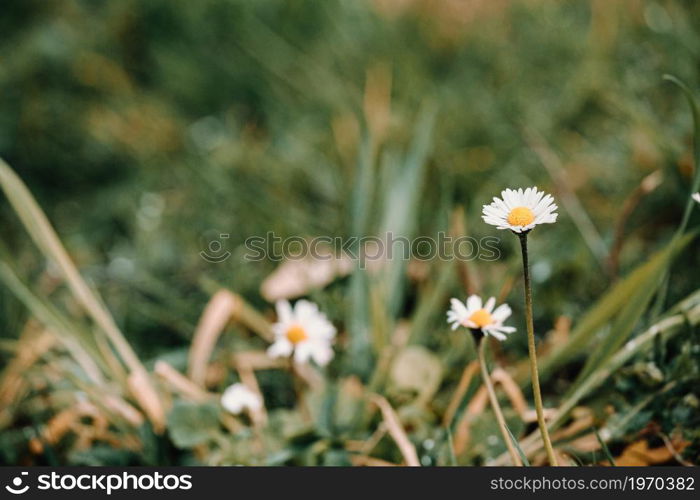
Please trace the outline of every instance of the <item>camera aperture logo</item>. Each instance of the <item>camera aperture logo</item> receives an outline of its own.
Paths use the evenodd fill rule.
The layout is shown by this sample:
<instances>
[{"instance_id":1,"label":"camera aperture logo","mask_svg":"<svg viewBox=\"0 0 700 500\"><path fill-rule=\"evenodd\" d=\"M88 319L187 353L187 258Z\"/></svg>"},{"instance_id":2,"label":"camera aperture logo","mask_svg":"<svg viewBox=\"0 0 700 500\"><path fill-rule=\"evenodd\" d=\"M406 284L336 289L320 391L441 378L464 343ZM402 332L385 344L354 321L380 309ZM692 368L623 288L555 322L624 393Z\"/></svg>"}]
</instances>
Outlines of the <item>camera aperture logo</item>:
<instances>
[{"instance_id":1,"label":"camera aperture logo","mask_svg":"<svg viewBox=\"0 0 700 500\"><path fill-rule=\"evenodd\" d=\"M226 261L231 256L231 252L226 250L224 240L228 240L230 238L230 234L226 233L221 233L216 237L209 240L205 250L200 251L200 257L206 261L212 263L221 263Z\"/></svg>"},{"instance_id":2,"label":"camera aperture logo","mask_svg":"<svg viewBox=\"0 0 700 500\"><path fill-rule=\"evenodd\" d=\"M23 485L23 476L27 476L29 472L21 472L20 476L14 477L10 485L6 485L5 488L10 493L17 495L25 493L29 489L29 485Z\"/></svg>"},{"instance_id":3,"label":"camera aperture logo","mask_svg":"<svg viewBox=\"0 0 700 500\"><path fill-rule=\"evenodd\" d=\"M103 492L110 496L113 491L128 490L159 490L163 491L188 490L192 489L192 476L188 474L163 474L159 472L140 474L135 474L126 472L109 474L90 473L86 474L77 474L50 472L52 473L38 475L36 489L45 491L76 490ZM28 472L21 472L21 475L13 478L10 485L5 486L6 490L15 495L20 495L30 490L30 485L25 483L24 479Z\"/></svg>"}]
</instances>

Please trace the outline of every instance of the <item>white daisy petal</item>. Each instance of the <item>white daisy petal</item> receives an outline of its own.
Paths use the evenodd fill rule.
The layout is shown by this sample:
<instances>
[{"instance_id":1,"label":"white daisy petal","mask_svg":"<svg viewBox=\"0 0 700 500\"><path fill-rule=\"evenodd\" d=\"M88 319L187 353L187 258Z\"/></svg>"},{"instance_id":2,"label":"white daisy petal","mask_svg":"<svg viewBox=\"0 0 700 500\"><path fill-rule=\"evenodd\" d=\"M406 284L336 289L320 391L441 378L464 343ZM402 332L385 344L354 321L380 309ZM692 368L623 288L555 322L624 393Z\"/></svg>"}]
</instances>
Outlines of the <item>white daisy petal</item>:
<instances>
[{"instance_id":1,"label":"white daisy petal","mask_svg":"<svg viewBox=\"0 0 700 500\"><path fill-rule=\"evenodd\" d=\"M294 306L294 312L295 316L298 321L313 320L318 312L318 307L313 303L309 301L303 299L296 302Z\"/></svg>"},{"instance_id":2,"label":"white daisy petal","mask_svg":"<svg viewBox=\"0 0 700 500\"><path fill-rule=\"evenodd\" d=\"M307 362L311 358L313 350L312 346L310 342L302 342L297 345L294 351L294 362L298 364L302 364Z\"/></svg>"},{"instance_id":3,"label":"white daisy petal","mask_svg":"<svg viewBox=\"0 0 700 500\"><path fill-rule=\"evenodd\" d=\"M487 334L495 338L500 341L503 341L507 339L506 335L494 330L490 330Z\"/></svg>"},{"instance_id":4,"label":"white daisy petal","mask_svg":"<svg viewBox=\"0 0 700 500\"><path fill-rule=\"evenodd\" d=\"M293 350L293 345L290 341L283 337L274 342L267 350L267 354L272 358L286 357L290 356Z\"/></svg>"},{"instance_id":5,"label":"white daisy petal","mask_svg":"<svg viewBox=\"0 0 700 500\"><path fill-rule=\"evenodd\" d=\"M506 211L510 210L510 208L505 201L494 196L493 200L492 207L497 214L498 212L499 211Z\"/></svg>"},{"instance_id":6,"label":"white daisy petal","mask_svg":"<svg viewBox=\"0 0 700 500\"><path fill-rule=\"evenodd\" d=\"M289 302L285 300L277 301L275 305L278 319L279 323L286 323L292 320L293 316L292 308Z\"/></svg>"},{"instance_id":7,"label":"white daisy petal","mask_svg":"<svg viewBox=\"0 0 700 500\"><path fill-rule=\"evenodd\" d=\"M697 202L700 203L700 192L699 192L692 194L692 198Z\"/></svg>"},{"instance_id":8,"label":"white daisy petal","mask_svg":"<svg viewBox=\"0 0 700 500\"><path fill-rule=\"evenodd\" d=\"M460 317L466 315L467 315L468 311L467 308L464 303L455 298L452 298L450 302L452 306L452 312L454 312L456 316Z\"/></svg>"},{"instance_id":9,"label":"white daisy petal","mask_svg":"<svg viewBox=\"0 0 700 500\"><path fill-rule=\"evenodd\" d=\"M481 308L482 306L482 298L476 295L472 295L470 296L469 296L466 302L467 308L470 312L472 312Z\"/></svg>"},{"instance_id":10,"label":"white daisy petal","mask_svg":"<svg viewBox=\"0 0 700 500\"><path fill-rule=\"evenodd\" d=\"M240 383L236 383L227 388L221 396L221 404L228 412L235 414L239 414L245 411L257 411L261 409L263 405L263 401L259 394L253 391L246 386Z\"/></svg>"},{"instance_id":11,"label":"white daisy petal","mask_svg":"<svg viewBox=\"0 0 700 500\"><path fill-rule=\"evenodd\" d=\"M326 344L320 343L314 345L311 351L311 356L315 363L320 366L324 366L329 363L333 356L333 352L331 348Z\"/></svg>"},{"instance_id":12,"label":"white daisy petal","mask_svg":"<svg viewBox=\"0 0 700 500\"><path fill-rule=\"evenodd\" d=\"M543 198L545 194L543 191L539 192L536 191L536 188L531 188L535 191L531 198L529 206L535 208L533 207L537 207Z\"/></svg>"},{"instance_id":13,"label":"white daisy petal","mask_svg":"<svg viewBox=\"0 0 700 500\"><path fill-rule=\"evenodd\" d=\"M502 192L506 206L509 210L515 207L519 201L515 192L509 189Z\"/></svg>"},{"instance_id":14,"label":"white daisy petal","mask_svg":"<svg viewBox=\"0 0 700 500\"><path fill-rule=\"evenodd\" d=\"M508 304L502 304L497 308L493 311L492 315L497 321L502 322L506 320L512 313L511 309Z\"/></svg>"}]
</instances>

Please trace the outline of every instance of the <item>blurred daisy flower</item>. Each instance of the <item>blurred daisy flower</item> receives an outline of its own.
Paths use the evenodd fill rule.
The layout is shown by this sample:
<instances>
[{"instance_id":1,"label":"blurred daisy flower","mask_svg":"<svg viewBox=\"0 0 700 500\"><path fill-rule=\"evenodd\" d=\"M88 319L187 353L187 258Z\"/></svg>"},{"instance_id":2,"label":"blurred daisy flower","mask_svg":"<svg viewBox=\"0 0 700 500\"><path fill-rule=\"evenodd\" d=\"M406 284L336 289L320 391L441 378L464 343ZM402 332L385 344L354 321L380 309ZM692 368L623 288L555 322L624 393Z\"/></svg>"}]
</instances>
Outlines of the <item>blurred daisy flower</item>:
<instances>
[{"instance_id":1,"label":"blurred daisy flower","mask_svg":"<svg viewBox=\"0 0 700 500\"><path fill-rule=\"evenodd\" d=\"M262 408L263 402L259 394L250 389L242 383L237 383L228 387L221 396L221 404L226 410L233 414L239 414L245 411L252 412L258 411Z\"/></svg>"},{"instance_id":2,"label":"blurred daisy flower","mask_svg":"<svg viewBox=\"0 0 700 500\"><path fill-rule=\"evenodd\" d=\"M461 326L475 330L479 330L485 335L490 335L501 341L506 339L506 335L517 330L513 327L509 326L504 326L503 323L511 314L511 308L506 304L502 304L494 310L495 302L495 298L490 297L484 305L480 296L474 295L470 295L464 304L456 298L451 298L451 307L447 314L447 320L451 325L453 330Z\"/></svg>"},{"instance_id":3,"label":"blurred daisy flower","mask_svg":"<svg viewBox=\"0 0 700 500\"><path fill-rule=\"evenodd\" d=\"M692 198L697 202L700 203L700 192L692 194Z\"/></svg>"},{"instance_id":4,"label":"blurred daisy flower","mask_svg":"<svg viewBox=\"0 0 700 500\"><path fill-rule=\"evenodd\" d=\"M543 191L538 191L536 186L524 190L521 188L517 190L507 189L501 192L502 199L494 196L492 204L483 206L483 220L487 223L495 226L499 229L509 229L516 233L521 233L529 231L537 225L557 222L557 206L554 202L553 197Z\"/></svg>"},{"instance_id":5,"label":"blurred daisy flower","mask_svg":"<svg viewBox=\"0 0 700 500\"><path fill-rule=\"evenodd\" d=\"M333 358L333 352L331 344L336 333L336 329L324 314L320 312L317 305L306 300L299 300L292 307L288 301L277 301L276 306L278 321L272 327L275 338L275 342L268 348L268 355L273 358L294 356L294 363L304 363L311 359L320 366L326 365Z\"/></svg>"}]
</instances>

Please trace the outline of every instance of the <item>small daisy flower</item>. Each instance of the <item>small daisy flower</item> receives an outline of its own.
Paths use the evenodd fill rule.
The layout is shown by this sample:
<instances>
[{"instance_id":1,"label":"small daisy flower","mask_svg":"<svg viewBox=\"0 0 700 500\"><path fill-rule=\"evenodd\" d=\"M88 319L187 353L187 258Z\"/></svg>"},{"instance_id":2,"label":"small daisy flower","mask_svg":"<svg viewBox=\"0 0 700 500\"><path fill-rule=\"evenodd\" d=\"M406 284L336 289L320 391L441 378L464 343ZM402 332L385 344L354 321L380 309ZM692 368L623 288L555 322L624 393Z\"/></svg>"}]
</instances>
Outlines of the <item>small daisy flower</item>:
<instances>
[{"instance_id":1,"label":"small daisy flower","mask_svg":"<svg viewBox=\"0 0 700 500\"><path fill-rule=\"evenodd\" d=\"M447 313L447 321L451 324L453 331L460 326L472 329L481 330L484 335L490 335L501 341L506 339L506 335L517 330L513 327L509 326L504 326L503 323L511 314L511 309L506 303L499 306L494 310L495 302L495 298L491 297L484 305L480 296L474 295L470 295L464 304L456 298L451 298L451 308Z\"/></svg>"},{"instance_id":2,"label":"small daisy flower","mask_svg":"<svg viewBox=\"0 0 700 500\"><path fill-rule=\"evenodd\" d=\"M262 407L263 403L260 395L253 391L243 384L237 383L228 387L221 396L221 404L226 410L233 414L239 414L245 411L252 412L259 411Z\"/></svg>"},{"instance_id":3,"label":"small daisy flower","mask_svg":"<svg viewBox=\"0 0 700 500\"><path fill-rule=\"evenodd\" d=\"M700 203L700 192L699 192L692 194L692 198L697 202Z\"/></svg>"},{"instance_id":4,"label":"small daisy flower","mask_svg":"<svg viewBox=\"0 0 700 500\"><path fill-rule=\"evenodd\" d=\"M507 189L501 192L502 199L494 196L492 204L483 206L483 220L487 223L495 226L499 229L509 229L516 233L521 233L529 231L537 225L556 222L558 214L556 213L557 207L552 196L542 191L538 191L536 186L524 190L521 188L517 190Z\"/></svg>"},{"instance_id":5,"label":"small daisy flower","mask_svg":"<svg viewBox=\"0 0 700 500\"><path fill-rule=\"evenodd\" d=\"M278 321L272 327L275 337L275 341L268 349L268 355L274 358L294 356L294 363L304 363L311 359L321 366L326 365L333 358L332 342L337 330L324 314L320 312L317 305L306 300L299 300L292 307L288 301L277 301L276 306Z\"/></svg>"}]
</instances>

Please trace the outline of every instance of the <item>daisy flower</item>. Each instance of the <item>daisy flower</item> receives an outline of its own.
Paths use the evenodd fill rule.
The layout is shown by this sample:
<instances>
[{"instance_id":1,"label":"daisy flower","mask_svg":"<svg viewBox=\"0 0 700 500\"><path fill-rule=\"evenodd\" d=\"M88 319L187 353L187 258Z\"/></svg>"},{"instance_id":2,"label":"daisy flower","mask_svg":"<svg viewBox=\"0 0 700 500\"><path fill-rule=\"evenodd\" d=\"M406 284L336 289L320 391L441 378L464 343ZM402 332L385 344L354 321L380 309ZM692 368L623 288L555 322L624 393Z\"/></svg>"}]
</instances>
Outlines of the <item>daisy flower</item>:
<instances>
[{"instance_id":1,"label":"daisy flower","mask_svg":"<svg viewBox=\"0 0 700 500\"><path fill-rule=\"evenodd\" d=\"M494 196L492 204L483 206L483 220L487 223L495 226L499 229L509 229L516 233L523 233L529 231L537 225L557 222L557 206L554 202L553 197L543 191L538 191L536 186L524 190L521 188L517 190L507 189L501 192L502 199Z\"/></svg>"},{"instance_id":2,"label":"daisy flower","mask_svg":"<svg viewBox=\"0 0 700 500\"><path fill-rule=\"evenodd\" d=\"M268 355L274 358L294 356L294 363L304 363L311 359L321 366L327 365L334 355L331 344L336 333L336 329L324 314L320 312L317 305L306 300L298 300L293 308L287 300L276 302L278 321L272 327L275 338L275 342L268 348Z\"/></svg>"},{"instance_id":3,"label":"daisy flower","mask_svg":"<svg viewBox=\"0 0 700 500\"><path fill-rule=\"evenodd\" d=\"M692 194L692 198L697 202L700 203L700 192L699 192Z\"/></svg>"},{"instance_id":4,"label":"daisy flower","mask_svg":"<svg viewBox=\"0 0 700 500\"><path fill-rule=\"evenodd\" d=\"M511 309L506 303L499 306L494 310L495 302L495 298L490 297L484 305L480 296L474 295L470 295L464 304L456 298L451 298L451 308L447 313L447 321L451 324L453 331L460 326L472 329L477 329L482 331L484 335L490 335L501 341L506 339L506 335L517 330L513 327L509 326L504 326L503 323L511 314Z\"/></svg>"},{"instance_id":5,"label":"daisy flower","mask_svg":"<svg viewBox=\"0 0 700 500\"><path fill-rule=\"evenodd\" d=\"M259 411L262 407L263 403L260 395L253 391L243 384L237 383L228 387L221 396L221 404L226 410L233 414L239 414L245 411L252 412Z\"/></svg>"}]
</instances>

